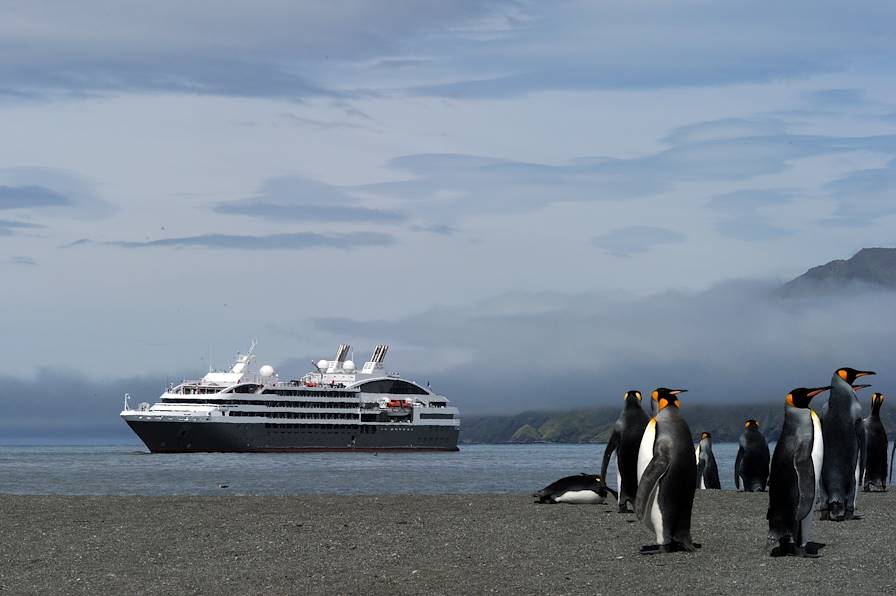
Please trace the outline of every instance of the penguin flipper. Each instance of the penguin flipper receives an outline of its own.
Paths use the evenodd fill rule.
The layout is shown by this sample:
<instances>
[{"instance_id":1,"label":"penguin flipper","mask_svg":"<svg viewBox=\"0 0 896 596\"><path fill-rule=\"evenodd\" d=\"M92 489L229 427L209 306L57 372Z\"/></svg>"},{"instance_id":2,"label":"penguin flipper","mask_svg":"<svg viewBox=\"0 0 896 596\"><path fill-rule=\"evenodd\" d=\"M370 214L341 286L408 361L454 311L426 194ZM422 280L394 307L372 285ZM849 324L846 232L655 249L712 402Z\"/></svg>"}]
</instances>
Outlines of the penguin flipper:
<instances>
[{"instance_id":1,"label":"penguin flipper","mask_svg":"<svg viewBox=\"0 0 896 596\"><path fill-rule=\"evenodd\" d=\"M794 468L797 474L799 494L799 500L796 513L796 520L802 520L812 511L815 501L815 477L814 466L811 457L802 456L798 450L794 455Z\"/></svg>"},{"instance_id":2,"label":"penguin flipper","mask_svg":"<svg viewBox=\"0 0 896 596\"><path fill-rule=\"evenodd\" d=\"M857 492L859 488L864 482L866 457L866 437L865 428L862 420L858 419L855 426L857 438L858 448L859 486L855 487Z\"/></svg>"},{"instance_id":3,"label":"penguin flipper","mask_svg":"<svg viewBox=\"0 0 896 596\"><path fill-rule=\"evenodd\" d=\"M670 467L670 461L668 457L663 455L655 455L644 472L639 483L635 503L635 512L638 520L643 520L645 516L649 514L648 509L651 504L651 496L654 495L660 481Z\"/></svg>"},{"instance_id":4,"label":"penguin flipper","mask_svg":"<svg viewBox=\"0 0 896 596\"><path fill-rule=\"evenodd\" d=\"M614 426L614 429L604 451L602 462L601 470L600 474L601 478L606 479L610 460L613 452L618 446L620 437L619 436L619 431Z\"/></svg>"},{"instance_id":5,"label":"penguin flipper","mask_svg":"<svg viewBox=\"0 0 896 596\"><path fill-rule=\"evenodd\" d=\"M742 445L740 445L738 450L734 467L734 472L736 489L739 490L741 489L741 471L743 460L744 453L744 449Z\"/></svg>"}]
</instances>

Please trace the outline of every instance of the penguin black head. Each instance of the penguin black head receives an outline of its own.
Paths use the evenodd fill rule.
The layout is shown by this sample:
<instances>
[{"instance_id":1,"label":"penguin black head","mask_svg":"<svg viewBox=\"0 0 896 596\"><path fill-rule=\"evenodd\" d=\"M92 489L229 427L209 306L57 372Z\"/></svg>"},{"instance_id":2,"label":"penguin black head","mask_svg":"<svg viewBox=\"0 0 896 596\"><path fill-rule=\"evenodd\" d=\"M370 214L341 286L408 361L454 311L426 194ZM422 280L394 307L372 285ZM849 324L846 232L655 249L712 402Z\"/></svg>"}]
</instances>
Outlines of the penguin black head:
<instances>
[{"instance_id":1,"label":"penguin black head","mask_svg":"<svg viewBox=\"0 0 896 596\"><path fill-rule=\"evenodd\" d=\"M663 387L659 387L654 390L651 395L652 399L657 402L659 412L666 407L671 406L679 409L680 405L677 396L679 394L688 391L685 389L671 389Z\"/></svg>"},{"instance_id":2,"label":"penguin black head","mask_svg":"<svg viewBox=\"0 0 896 596\"><path fill-rule=\"evenodd\" d=\"M872 407L879 406L883 404L885 398L883 394L875 391L871 398L871 403Z\"/></svg>"},{"instance_id":3,"label":"penguin black head","mask_svg":"<svg viewBox=\"0 0 896 596\"><path fill-rule=\"evenodd\" d=\"M830 390L830 386L814 388L797 388L790 391L786 397L786 403L791 406L797 408L808 408L811 399L822 392Z\"/></svg>"},{"instance_id":4,"label":"penguin black head","mask_svg":"<svg viewBox=\"0 0 896 596\"><path fill-rule=\"evenodd\" d=\"M848 367L844 367L837 370L835 374L851 385L855 382L855 380L863 376L871 375L875 375L876 373L872 371L861 371Z\"/></svg>"},{"instance_id":5,"label":"penguin black head","mask_svg":"<svg viewBox=\"0 0 896 596\"><path fill-rule=\"evenodd\" d=\"M624 401L635 400L639 403L641 402L642 398L641 392L637 390L630 390L625 392Z\"/></svg>"},{"instance_id":6,"label":"penguin black head","mask_svg":"<svg viewBox=\"0 0 896 596\"><path fill-rule=\"evenodd\" d=\"M702 441L704 439L711 439L711 433L704 431L705 432L701 432L700 439L698 440Z\"/></svg>"},{"instance_id":7,"label":"penguin black head","mask_svg":"<svg viewBox=\"0 0 896 596\"><path fill-rule=\"evenodd\" d=\"M758 430L759 426L758 422L753 419L749 419L745 421L744 425L745 429L754 429Z\"/></svg>"}]
</instances>

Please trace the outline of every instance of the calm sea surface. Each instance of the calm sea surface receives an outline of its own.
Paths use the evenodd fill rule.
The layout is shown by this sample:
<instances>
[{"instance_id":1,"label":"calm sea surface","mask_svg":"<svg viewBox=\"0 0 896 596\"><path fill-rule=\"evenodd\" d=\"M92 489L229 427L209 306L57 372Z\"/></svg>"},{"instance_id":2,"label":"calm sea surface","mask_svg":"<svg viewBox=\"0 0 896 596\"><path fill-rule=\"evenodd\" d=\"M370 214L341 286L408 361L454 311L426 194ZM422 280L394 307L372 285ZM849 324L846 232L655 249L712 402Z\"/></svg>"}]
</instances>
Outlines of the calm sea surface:
<instances>
[{"instance_id":1,"label":"calm sea surface","mask_svg":"<svg viewBox=\"0 0 896 596\"><path fill-rule=\"evenodd\" d=\"M469 445L454 453L380 453L216 454L151 454L139 447L0 446L0 493L13 494L99 495L219 495L360 494L525 493L534 491L565 475L598 471L605 445L540 445ZM738 445L733 443L715 443L714 448L723 488L733 488L733 467ZM608 475L615 488L615 466Z\"/></svg>"}]
</instances>

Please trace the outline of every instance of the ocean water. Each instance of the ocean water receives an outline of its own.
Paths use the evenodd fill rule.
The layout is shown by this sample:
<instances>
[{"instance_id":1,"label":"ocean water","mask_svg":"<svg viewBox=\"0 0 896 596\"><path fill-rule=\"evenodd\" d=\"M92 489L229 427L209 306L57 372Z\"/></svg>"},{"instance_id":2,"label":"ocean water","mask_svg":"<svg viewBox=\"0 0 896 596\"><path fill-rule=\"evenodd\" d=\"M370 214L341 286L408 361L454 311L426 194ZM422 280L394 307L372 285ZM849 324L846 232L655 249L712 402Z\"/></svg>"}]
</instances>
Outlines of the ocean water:
<instances>
[{"instance_id":1,"label":"ocean water","mask_svg":"<svg viewBox=\"0 0 896 596\"><path fill-rule=\"evenodd\" d=\"M400 453L191 454L152 454L142 448L131 446L0 446L0 493L56 495L198 495L387 494L530 493L567 474L598 473L605 444L575 445L538 444L534 445L462 445L460 452ZM733 466L737 450L736 443L715 443L714 449L723 488L734 489ZM615 467L614 463L607 476L615 488Z\"/></svg>"}]
</instances>

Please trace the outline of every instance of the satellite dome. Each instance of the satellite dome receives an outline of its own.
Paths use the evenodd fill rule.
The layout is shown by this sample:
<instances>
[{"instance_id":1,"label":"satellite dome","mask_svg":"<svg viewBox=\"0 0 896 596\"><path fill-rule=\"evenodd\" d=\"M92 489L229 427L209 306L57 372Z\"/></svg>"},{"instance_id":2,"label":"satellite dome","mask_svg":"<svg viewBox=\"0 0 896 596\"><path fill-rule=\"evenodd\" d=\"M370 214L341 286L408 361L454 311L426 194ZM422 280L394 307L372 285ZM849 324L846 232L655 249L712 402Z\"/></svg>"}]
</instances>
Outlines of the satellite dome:
<instances>
[{"instance_id":1,"label":"satellite dome","mask_svg":"<svg viewBox=\"0 0 896 596\"><path fill-rule=\"evenodd\" d=\"M352 360L348 360L343 363L343 369L346 371L354 371L355 369L355 365L353 361Z\"/></svg>"},{"instance_id":2,"label":"satellite dome","mask_svg":"<svg viewBox=\"0 0 896 596\"><path fill-rule=\"evenodd\" d=\"M265 365L259 368L259 374L265 378L269 378L273 376L275 372L274 368L270 365Z\"/></svg>"},{"instance_id":3,"label":"satellite dome","mask_svg":"<svg viewBox=\"0 0 896 596\"><path fill-rule=\"evenodd\" d=\"M317 362L317 368L320 369L324 369L328 368L329 364L329 363L326 359L322 359Z\"/></svg>"}]
</instances>

